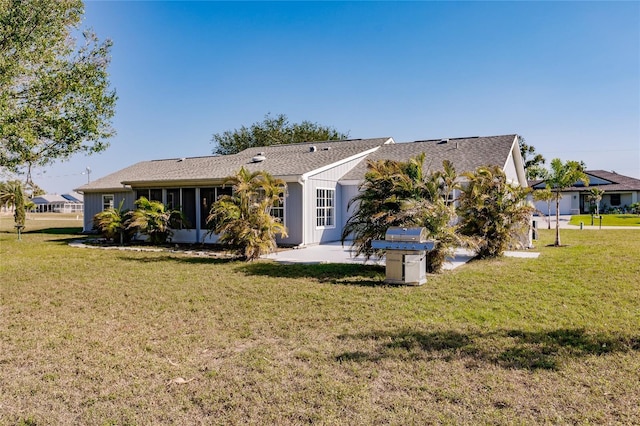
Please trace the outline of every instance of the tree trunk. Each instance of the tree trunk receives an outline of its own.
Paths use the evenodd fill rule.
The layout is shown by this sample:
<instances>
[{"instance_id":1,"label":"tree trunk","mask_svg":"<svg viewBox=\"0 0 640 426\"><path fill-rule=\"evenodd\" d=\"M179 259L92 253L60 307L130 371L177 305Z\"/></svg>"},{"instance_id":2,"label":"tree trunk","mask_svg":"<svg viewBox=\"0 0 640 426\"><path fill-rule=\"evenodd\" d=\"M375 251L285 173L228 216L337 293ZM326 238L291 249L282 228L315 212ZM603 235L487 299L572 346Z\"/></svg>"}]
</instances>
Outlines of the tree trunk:
<instances>
[{"instance_id":1,"label":"tree trunk","mask_svg":"<svg viewBox=\"0 0 640 426\"><path fill-rule=\"evenodd\" d=\"M559 208L560 194L556 192L556 231L555 246L560 246L560 242L559 219L560 214L559 213Z\"/></svg>"},{"instance_id":2,"label":"tree trunk","mask_svg":"<svg viewBox=\"0 0 640 426\"><path fill-rule=\"evenodd\" d=\"M547 200L548 209L547 222L548 226L548 230L552 229L551 228L550 223L550 209L551 201L549 200Z\"/></svg>"}]
</instances>

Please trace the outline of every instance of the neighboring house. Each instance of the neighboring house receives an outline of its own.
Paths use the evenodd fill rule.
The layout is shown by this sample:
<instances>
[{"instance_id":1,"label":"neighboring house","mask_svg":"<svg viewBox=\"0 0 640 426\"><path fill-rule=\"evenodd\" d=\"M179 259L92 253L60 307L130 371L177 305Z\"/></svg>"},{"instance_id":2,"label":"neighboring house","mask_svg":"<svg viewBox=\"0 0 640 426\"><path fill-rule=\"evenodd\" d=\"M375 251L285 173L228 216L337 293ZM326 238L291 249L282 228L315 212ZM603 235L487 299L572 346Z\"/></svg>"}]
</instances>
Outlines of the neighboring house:
<instances>
[{"instance_id":1,"label":"neighboring house","mask_svg":"<svg viewBox=\"0 0 640 426\"><path fill-rule=\"evenodd\" d=\"M426 171L440 169L445 158L452 161L458 172L470 171L482 165L497 165L503 168L511 182L527 186L517 135L490 137L480 137L397 143L391 138L361 139L281 145L248 149L233 155L147 161L138 163L78 188L85 195L84 231L92 231L92 216L108 207L117 206L123 199L125 208L133 209L135 200L141 196L160 201L171 207L181 209L191 224L191 229L174 231L173 242L215 242L217 237L206 237L206 218L212 203L221 195L230 193L231 188L222 186L223 180L245 166L250 172L264 170L287 182L287 192L283 205L274 209L274 215L281 217L290 235L277 241L282 244L307 245L340 240L343 227L351 213L347 211L347 203L357 192L366 171L366 159L389 159L406 161L411 157L424 152Z\"/></svg>"},{"instance_id":2,"label":"neighboring house","mask_svg":"<svg viewBox=\"0 0 640 426\"><path fill-rule=\"evenodd\" d=\"M591 212L592 203L589 198L589 190L595 187L605 191L599 207L601 212L605 212L611 209L622 211L628 210L630 205L640 201L640 180L612 172L600 170L585 171L589 179L589 185L585 186L582 182L578 182L573 186L562 191L559 209L561 215L587 214ZM530 186L535 190L545 188L545 182L539 180L530 182ZM536 209L547 214L547 202L535 202ZM551 214L554 215L556 210L555 202L551 202Z\"/></svg>"},{"instance_id":3,"label":"neighboring house","mask_svg":"<svg viewBox=\"0 0 640 426\"><path fill-rule=\"evenodd\" d=\"M35 212L45 212L68 213L83 213L83 195L76 192L70 192L72 193L59 195L57 194L47 194L34 197L31 201L35 204Z\"/></svg>"}]
</instances>

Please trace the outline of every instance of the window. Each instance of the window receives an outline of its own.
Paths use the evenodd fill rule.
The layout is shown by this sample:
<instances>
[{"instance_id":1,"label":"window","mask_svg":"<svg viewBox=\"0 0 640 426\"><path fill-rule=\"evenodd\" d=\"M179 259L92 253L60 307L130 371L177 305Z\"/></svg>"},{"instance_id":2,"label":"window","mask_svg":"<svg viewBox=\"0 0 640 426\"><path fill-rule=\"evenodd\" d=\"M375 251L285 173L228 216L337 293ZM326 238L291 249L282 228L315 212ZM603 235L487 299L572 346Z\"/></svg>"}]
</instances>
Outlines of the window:
<instances>
[{"instance_id":1,"label":"window","mask_svg":"<svg viewBox=\"0 0 640 426\"><path fill-rule=\"evenodd\" d=\"M454 203L455 199L455 194L453 190L448 194L443 194L442 197L445 202L446 205L450 205Z\"/></svg>"},{"instance_id":2,"label":"window","mask_svg":"<svg viewBox=\"0 0 640 426\"><path fill-rule=\"evenodd\" d=\"M102 210L104 211L114 207L114 197L113 193L108 195L103 195L102 198L102 203L103 207Z\"/></svg>"},{"instance_id":3,"label":"window","mask_svg":"<svg viewBox=\"0 0 640 426\"><path fill-rule=\"evenodd\" d=\"M271 209L271 216L279 220L280 223L284 224L284 199L280 200L275 201Z\"/></svg>"},{"instance_id":4,"label":"window","mask_svg":"<svg viewBox=\"0 0 640 426\"><path fill-rule=\"evenodd\" d=\"M620 206L621 204L621 195L619 194L610 194L610 202L611 206Z\"/></svg>"},{"instance_id":5,"label":"window","mask_svg":"<svg viewBox=\"0 0 640 426\"><path fill-rule=\"evenodd\" d=\"M270 215L275 218L279 219L280 223L284 224L285 216L284 198L285 196L284 192L285 192L283 187L283 192L282 199L276 200L273 204L270 211ZM265 195L264 190L258 188L257 195L260 201Z\"/></svg>"},{"instance_id":6,"label":"window","mask_svg":"<svg viewBox=\"0 0 640 426\"><path fill-rule=\"evenodd\" d=\"M318 188L316 191L316 227L335 227L335 212L334 203L335 189L326 189Z\"/></svg>"},{"instance_id":7,"label":"window","mask_svg":"<svg viewBox=\"0 0 640 426\"><path fill-rule=\"evenodd\" d=\"M162 189L139 189L137 190L136 191L136 200L142 197L146 198L150 201L157 201L162 202Z\"/></svg>"}]
</instances>

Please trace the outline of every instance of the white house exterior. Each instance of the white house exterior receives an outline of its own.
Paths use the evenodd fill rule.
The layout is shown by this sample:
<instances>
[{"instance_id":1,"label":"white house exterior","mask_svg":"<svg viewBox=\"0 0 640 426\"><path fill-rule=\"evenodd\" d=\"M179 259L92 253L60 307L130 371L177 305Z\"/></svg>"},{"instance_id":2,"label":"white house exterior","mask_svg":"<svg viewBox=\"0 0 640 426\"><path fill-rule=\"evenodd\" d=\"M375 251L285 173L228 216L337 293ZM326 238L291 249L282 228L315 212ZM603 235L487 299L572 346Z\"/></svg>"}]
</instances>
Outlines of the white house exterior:
<instances>
[{"instance_id":1,"label":"white house exterior","mask_svg":"<svg viewBox=\"0 0 640 426\"><path fill-rule=\"evenodd\" d=\"M604 190L603 197L599 204L599 211L606 212L612 210L622 212L629 210L629 206L640 201L640 180L612 172L600 170L585 171L589 179L589 185L585 186L582 182L576 182L573 186L562 191L562 197L560 201L559 210L561 215L568 215L587 214L591 212L593 205L589 197L589 191L593 188L598 188ZM546 215L548 211L548 206L546 202L540 201L535 203L535 208ZM529 184L535 190L545 189L546 185L545 181L534 181ZM555 201L550 204L552 216L556 213Z\"/></svg>"},{"instance_id":2,"label":"white house exterior","mask_svg":"<svg viewBox=\"0 0 640 426\"><path fill-rule=\"evenodd\" d=\"M38 212L73 213L83 213L83 195L73 192L72 193L59 195L57 194L46 194L34 197L31 201L35 204L35 211Z\"/></svg>"},{"instance_id":3,"label":"white house exterior","mask_svg":"<svg viewBox=\"0 0 640 426\"><path fill-rule=\"evenodd\" d=\"M413 156L426 153L425 167L427 171L441 168L443 159L451 160L458 172L469 171L483 165L499 165L511 181L520 185L527 185L517 135L431 140L397 144L391 137L306 143L253 148L231 155L146 161L138 163L78 188L85 196L84 232L91 232L93 215L122 201L125 208L133 209L135 200L141 196L162 202L174 208L180 208L192 224L191 229L175 231L172 242L188 243L215 242L217 237L206 237L205 219L212 202L221 195L229 193L230 188L223 188L222 183L226 177L236 174L241 167L252 171L264 170L288 183L283 209L279 212L290 235L277 241L281 244L301 246L340 240L343 227L350 215L346 205L356 193L366 171L366 159L389 159L406 161Z\"/></svg>"}]
</instances>

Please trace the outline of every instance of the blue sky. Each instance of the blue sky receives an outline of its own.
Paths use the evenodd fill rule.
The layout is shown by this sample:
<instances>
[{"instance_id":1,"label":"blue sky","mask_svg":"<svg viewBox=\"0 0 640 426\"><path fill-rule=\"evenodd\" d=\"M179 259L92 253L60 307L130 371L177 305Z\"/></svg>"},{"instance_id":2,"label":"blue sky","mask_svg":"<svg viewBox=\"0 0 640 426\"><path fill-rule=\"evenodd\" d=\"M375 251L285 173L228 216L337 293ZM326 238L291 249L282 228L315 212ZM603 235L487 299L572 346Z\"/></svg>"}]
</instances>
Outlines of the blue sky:
<instances>
[{"instance_id":1,"label":"blue sky","mask_svg":"<svg viewBox=\"0 0 640 426\"><path fill-rule=\"evenodd\" d=\"M640 178L640 2L354 2L88 2L83 26L93 28L100 38L113 40L111 82L119 97L113 124L118 133L106 152L88 157L79 154L69 161L36 170L35 181L48 192L65 193L87 182L86 167L90 167L93 180L142 160L209 155L212 151L211 135L263 120L266 113L285 113L292 122L307 120L333 126L355 138L391 136L398 142L449 137L480 136L518 133L546 157L585 161L589 169L605 169Z\"/></svg>"}]
</instances>

